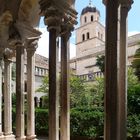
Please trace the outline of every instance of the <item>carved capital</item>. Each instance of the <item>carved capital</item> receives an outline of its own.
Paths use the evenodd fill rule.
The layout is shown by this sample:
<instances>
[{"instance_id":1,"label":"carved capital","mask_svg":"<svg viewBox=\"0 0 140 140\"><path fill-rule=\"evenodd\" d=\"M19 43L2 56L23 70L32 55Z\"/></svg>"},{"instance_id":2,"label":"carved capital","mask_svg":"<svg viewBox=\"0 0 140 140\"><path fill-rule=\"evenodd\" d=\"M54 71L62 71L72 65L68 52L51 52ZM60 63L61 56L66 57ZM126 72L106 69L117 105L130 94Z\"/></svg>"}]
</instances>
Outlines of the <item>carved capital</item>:
<instances>
[{"instance_id":1,"label":"carved capital","mask_svg":"<svg viewBox=\"0 0 140 140\"><path fill-rule=\"evenodd\" d=\"M23 46L23 44L21 40L15 39L10 39L9 41L8 39L9 48L13 50L16 50L16 47L20 45L21 46Z\"/></svg>"},{"instance_id":2,"label":"carved capital","mask_svg":"<svg viewBox=\"0 0 140 140\"><path fill-rule=\"evenodd\" d=\"M44 19L45 24L48 25L48 30L53 29L51 28L58 30L56 31L60 32L60 26L62 22L62 15L63 15L59 10L52 6L50 7L46 10L46 13Z\"/></svg>"},{"instance_id":3,"label":"carved capital","mask_svg":"<svg viewBox=\"0 0 140 140\"><path fill-rule=\"evenodd\" d=\"M40 3L41 13L41 14L45 16L44 20L46 25L48 25L48 30L52 29L52 28L57 30L58 34L59 33L61 32L61 28L63 23L63 19L67 21L68 23L73 24L77 24L76 17L77 19L77 13L74 8L75 7L71 7L74 5L75 1L76 0L63 1L65 0L54 0L48 1L44 0L40 0L39 5Z\"/></svg>"},{"instance_id":4,"label":"carved capital","mask_svg":"<svg viewBox=\"0 0 140 140\"><path fill-rule=\"evenodd\" d=\"M36 50L38 46L38 41L39 37L35 37L37 38L31 38L27 39L25 44L27 52L30 51L34 53Z\"/></svg>"},{"instance_id":5,"label":"carved capital","mask_svg":"<svg viewBox=\"0 0 140 140\"><path fill-rule=\"evenodd\" d=\"M9 48L5 48L4 52L3 53L4 59L8 60L13 58L11 57L14 57L15 55L15 50L13 50Z\"/></svg>"},{"instance_id":6,"label":"carved capital","mask_svg":"<svg viewBox=\"0 0 140 140\"><path fill-rule=\"evenodd\" d=\"M67 41L69 39L71 35L71 31L75 30L74 29L73 24L65 23L63 23L61 27L61 36L63 36L67 38Z\"/></svg>"},{"instance_id":7,"label":"carved capital","mask_svg":"<svg viewBox=\"0 0 140 140\"><path fill-rule=\"evenodd\" d=\"M131 8L131 4L132 5L134 1L132 0L120 0L121 7L129 9L128 10L128 12Z\"/></svg>"}]
</instances>

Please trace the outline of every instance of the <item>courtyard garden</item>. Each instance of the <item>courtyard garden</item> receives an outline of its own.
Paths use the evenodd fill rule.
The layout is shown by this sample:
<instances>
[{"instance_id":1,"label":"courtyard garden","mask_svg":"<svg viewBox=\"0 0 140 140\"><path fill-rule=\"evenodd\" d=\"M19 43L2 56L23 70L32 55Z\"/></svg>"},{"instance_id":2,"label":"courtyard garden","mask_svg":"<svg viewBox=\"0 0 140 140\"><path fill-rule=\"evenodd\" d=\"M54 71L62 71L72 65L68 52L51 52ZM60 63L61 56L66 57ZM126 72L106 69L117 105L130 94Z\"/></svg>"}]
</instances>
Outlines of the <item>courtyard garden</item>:
<instances>
[{"instance_id":1,"label":"courtyard garden","mask_svg":"<svg viewBox=\"0 0 140 140\"><path fill-rule=\"evenodd\" d=\"M80 79L79 77L75 76L71 76L70 81L70 100L71 98L70 105L70 125L71 139L75 139L80 137L81 140L87 138L91 139L96 138L101 139L103 138L104 120L104 100L103 102L104 94L104 78L98 78L97 77L96 82L91 82L87 83ZM128 102L128 107L127 126L127 134L128 138L138 139L140 136L140 83L138 80L137 76L134 75L134 69L129 67L128 72L128 80L127 78L128 86L128 90L127 88L128 94L127 98ZM48 96L44 96L43 99L43 103L41 109L40 107L36 108L35 113L36 125L35 123L36 130L36 134L39 136L48 136ZM48 84L48 76L44 77L43 83L39 90L44 90L44 92L46 92ZM13 106L13 124L15 127L15 112L14 105ZM15 96L13 96L13 104L16 104L15 103ZM42 87L44 86L45 88Z\"/></svg>"}]
</instances>

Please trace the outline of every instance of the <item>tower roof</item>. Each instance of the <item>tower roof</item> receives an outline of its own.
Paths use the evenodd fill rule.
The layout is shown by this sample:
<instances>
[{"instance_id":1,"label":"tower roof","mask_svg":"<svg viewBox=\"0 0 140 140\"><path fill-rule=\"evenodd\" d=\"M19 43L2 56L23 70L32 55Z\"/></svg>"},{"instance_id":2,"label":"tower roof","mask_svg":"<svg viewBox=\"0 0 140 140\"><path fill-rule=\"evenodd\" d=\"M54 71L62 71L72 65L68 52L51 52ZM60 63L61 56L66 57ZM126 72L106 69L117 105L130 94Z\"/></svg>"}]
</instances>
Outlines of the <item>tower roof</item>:
<instances>
[{"instance_id":1,"label":"tower roof","mask_svg":"<svg viewBox=\"0 0 140 140\"><path fill-rule=\"evenodd\" d=\"M89 5L84 8L81 13L81 15L83 15L89 12L94 12L92 13L97 12L98 12L100 16L100 13L98 9L94 6L92 5L91 0L90 0Z\"/></svg>"}]
</instances>

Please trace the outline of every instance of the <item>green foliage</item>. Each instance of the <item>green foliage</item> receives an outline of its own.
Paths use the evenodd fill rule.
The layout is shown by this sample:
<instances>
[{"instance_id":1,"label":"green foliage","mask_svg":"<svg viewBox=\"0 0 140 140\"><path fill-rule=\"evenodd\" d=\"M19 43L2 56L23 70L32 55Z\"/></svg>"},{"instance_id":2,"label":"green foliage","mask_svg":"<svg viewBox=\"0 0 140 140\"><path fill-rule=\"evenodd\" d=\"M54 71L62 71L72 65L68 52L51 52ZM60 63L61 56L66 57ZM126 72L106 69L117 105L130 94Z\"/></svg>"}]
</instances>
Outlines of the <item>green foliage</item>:
<instances>
[{"instance_id":1,"label":"green foliage","mask_svg":"<svg viewBox=\"0 0 140 140\"><path fill-rule=\"evenodd\" d=\"M44 77L42 83L42 85L35 91L38 92L48 93L49 87L49 79L48 75Z\"/></svg>"},{"instance_id":2,"label":"green foliage","mask_svg":"<svg viewBox=\"0 0 140 140\"><path fill-rule=\"evenodd\" d=\"M132 67L135 68L135 74L138 78L140 82L140 48L138 48L135 53L134 57L134 61L132 63ZM140 43L139 42L139 44L140 44Z\"/></svg>"},{"instance_id":3,"label":"green foliage","mask_svg":"<svg viewBox=\"0 0 140 140\"><path fill-rule=\"evenodd\" d=\"M80 77L75 76L71 76L70 81L70 93L71 103L71 107L73 107L80 106L84 104L85 90L86 92L85 86L83 82L84 81L79 78Z\"/></svg>"},{"instance_id":4,"label":"green foliage","mask_svg":"<svg viewBox=\"0 0 140 140\"><path fill-rule=\"evenodd\" d=\"M96 66L98 66L102 73L103 72L105 71L105 56L103 55L99 56L97 56L96 61Z\"/></svg>"},{"instance_id":5,"label":"green foliage","mask_svg":"<svg viewBox=\"0 0 140 140\"><path fill-rule=\"evenodd\" d=\"M102 78L97 78L95 83L91 84L84 83L84 81L80 79L81 78L75 76L76 77L72 76L74 77L71 77L70 83L71 95L70 94L71 100L71 108L76 107L87 106L85 107L89 108L97 106L102 106L103 108L103 101L104 85L104 81L103 83L104 79Z\"/></svg>"},{"instance_id":6,"label":"green foliage","mask_svg":"<svg viewBox=\"0 0 140 140\"><path fill-rule=\"evenodd\" d=\"M78 77L76 76L71 76L70 81L70 87L71 93L80 94L85 91L84 83L85 82Z\"/></svg>"},{"instance_id":7,"label":"green foliage","mask_svg":"<svg viewBox=\"0 0 140 140\"><path fill-rule=\"evenodd\" d=\"M140 84L135 85L131 86L132 87L128 89L128 113L134 114L132 113L139 114L140 114Z\"/></svg>"},{"instance_id":8,"label":"green foliage","mask_svg":"<svg viewBox=\"0 0 140 140\"><path fill-rule=\"evenodd\" d=\"M97 109L93 108L87 109L88 108L83 108L77 109L79 108L73 108L71 111L71 115L70 119L71 125L71 135L74 136L85 136L97 138L101 136L103 136L103 110L100 110L96 108Z\"/></svg>"},{"instance_id":9,"label":"green foliage","mask_svg":"<svg viewBox=\"0 0 140 140\"><path fill-rule=\"evenodd\" d=\"M12 130L14 134L16 130L16 110L14 106L12 109Z\"/></svg>"},{"instance_id":10,"label":"green foliage","mask_svg":"<svg viewBox=\"0 0 140 140\"><path fill-rule=\"evenodd\" d=\"M43 96L42 99L42 108L46 108L45 109L49 107L49 97L47 96Z\"/></svg>"},{"instance_id":11,"label":"green foliage","mask_svg":"<svg viewBox=\"0 0 140 140\"><path fill-rule=\"evenodd\" d=\"M140 137L140 114L130 114L132 115L128 115L127 123L127 127L128 131L126 132L128 132L128 136L131 137L135 138L136 137Z\"/></svg>"},{"instance_id":12,"label":"green foliage","mask_svg":"<svg viewBox=\"0 0 140 140\"><path fill-rule=\"evenodd\" d=\"M104 94L104 78L96 78L96 82L92 85L90 87L90 91L92 95L93 106L96 107L94 106L101 107L103 108L103 104L104 98L103 100Z\"/></svg>"},{"instance_id":13,"label":"green foliage","mask_svg":"<svg viewBox=\"0 0 140 140\"><path fill-rule=\"evenodd\" d=\"M131 68L129 68L128 71L128 113L131 114L129 113L134 114L139 114L140 112L140 83L139 83L137 78L134 74L134 70Z\"/></svg>"},{"instance_id":14,"label":"green foliage","mask_svg":"<svg viewBox=\"0 0 140 140\"><path fill-rule=\"evenodd\" d=\"M47 135L48 137L48 129L49 131L48 126L48 110L46 109L36 109L35 116L35 122L36 122L35 126L35 130L37 135L41 135L46 136Z\"/></svg>"},{"instance_id":15,"label":"green foliage","mask_svg":"<svg viewBox=\"0 0 140 140\"><path fill-rule=\"evenodd\" d=\"M75 136L79 136L98 137L103 136L103 107L104 101L103 103L104 89L104 78L98 78L97 77L96 82L88 84L86 83L85 85L84 81L79 78L75 76L72 76L70 80L70 85L71 109L71 131L71 135ZM137 137L140 133L140 125L139 127L140 121L140 91L140 84L137 77L134 75L134 71L131 67L128 70L128 115L127 126L128 136ZM42 110L44 109L40 110L36 110L36 130L37 134L42 135L42 133L46 134L47 131L48 133L48 110ZM45 102L47 102L48 98L44 98ZM47 109L47 104L46 107Z\"/></svg>"},{"instance_id":16,"label":"green foliage","mask_svg":"<svg viewBox=\"0 0 140 140\"><path fill-rule=\"evenodd\" d=\"M103 136L103 102L104 84L104 79L102 78L97 78L97 80L95 83L85 84L84 81L77 77L72 77L70 82L71 92L71 118L71 135L74 136L83 136L94 137L98 138L101 136Z\"/></svg>"},{"instance_id":17,"label":"green foliage","mask_svg":"<svg viewBox=\"0 0 140 140\"><path fill-rule=\"evenodd\" d=\"M12 80L15 81L16 79L16 63L13 63L12 68Z\"/></svg>"},{"instance_id":18,"label":"green foliage","mask_svg":"<svg viewBox=\"0 0 140 140\"><path fill-rule=\"evenodd\" d=\"M12 106L15 107L16 105L16 94L14 93L12 93Z\"/></svg>"},{"instance_id":19,"label":"green foliage","mask_svg":"<svg viewBox=\"0 0 140 140\"><path fill-rule=\"evenodd\" d=\"M127 77L128 75L127 80L128 88L132 88L130 87L139 83L137 76L135 76L134 72L135 74L135 72L133 68L129 67L128 70L128 72Z\"/></svg>"}]
</instances>

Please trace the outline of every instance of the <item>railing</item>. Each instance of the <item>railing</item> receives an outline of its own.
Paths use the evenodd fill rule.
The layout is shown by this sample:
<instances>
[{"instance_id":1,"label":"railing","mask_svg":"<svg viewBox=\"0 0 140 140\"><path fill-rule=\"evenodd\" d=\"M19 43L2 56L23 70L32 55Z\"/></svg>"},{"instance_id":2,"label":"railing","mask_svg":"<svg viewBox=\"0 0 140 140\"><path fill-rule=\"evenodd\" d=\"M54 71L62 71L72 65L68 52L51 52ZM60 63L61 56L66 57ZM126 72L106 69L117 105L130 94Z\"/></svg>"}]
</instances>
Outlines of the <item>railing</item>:
<instances>
[{"instance_id":1,"label":"railing","mask_svg":"<svg viewBox=\"0 0 140 140\"><path fill-rule=\"evenodd\" d=\"M93 72L95 73L90 73L81 75L77 75L80 79L85 81L86 82L95 81L96 79L96 78L100 77L104 77L104 74L101 72Z\"/></svg>"}]
</instances>

